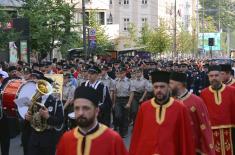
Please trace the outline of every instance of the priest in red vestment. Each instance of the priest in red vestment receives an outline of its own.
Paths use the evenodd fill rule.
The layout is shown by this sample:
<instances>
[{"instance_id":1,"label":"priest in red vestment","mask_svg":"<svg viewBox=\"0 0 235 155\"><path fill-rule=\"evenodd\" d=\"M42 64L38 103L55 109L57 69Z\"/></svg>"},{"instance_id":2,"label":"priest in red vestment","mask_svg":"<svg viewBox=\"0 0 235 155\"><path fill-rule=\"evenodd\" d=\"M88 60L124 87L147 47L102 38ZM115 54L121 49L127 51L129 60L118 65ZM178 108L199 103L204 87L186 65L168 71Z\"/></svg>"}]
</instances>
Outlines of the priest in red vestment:
<instances>
[{"instance_id":1,"label":"priest in red vestment","mask_svg":"<svg viewBox=\"0 0 235 155\"><path fill-rule=\"evenodd\" d=\"M206 105L208 110L212 128L214 144L216 155L233 155L234 149L233 151L233 146L235 142L232 137L232 127L234 126L235 120L234 106L235 104L235 90L233 87L227 86L223 84L222 83L220 72L221 70L221 66L215 65L209 67L208 77L211 85L207 88L204 89L201 93L201 97Z\"/></svg>"},{"instance_id":2,"label":"priest in red vestment","mask_svg":"<svg viewBox=\"0 0 235 155\"><path fill-rule=\"evenodd\" d=\"M205 155L203 154L210 155L215 155L215 151L213 145L212 131L211 128L207 109L202 99L199 97L189 92L186 87L187 87L187 82L186 84L187 79L187 75L184 73L172 72L170 76L170 84L169 84L172 91L172 96L181 101L186 106L189 113L191 117L191 123L194 135L195 148L198 155Z\"/></svg>"},{"instance_id":3,"label":"priest in red vestment","mask_svg":"<svg viewBox=\"0 0 235 155\"><path fill-rule=\"evenodd\" d=\"M74 101L74 108L76 121L78 126L75 128L65 133L60 140L57 147L56 155L128 155L128 153L123 142L122 138L116 132L102 124L98 123L97 118L99 111L98 104L98 100L99 101L97 92L93 88L87 87L79 87L75 90Z\"/></svg>"},{"instance_id":4,"label":"priest in red vestment","mask_svg":"<svg viewBox=\"0 0 235 155\"><path fill-rule=\"evenodd\" d=\"M171 97L170 98L169 77L169 73L161 71L156 71L152 73L152 79L154 94L155 97L143 103L140 108L138 112L133 131L130 148L129 155L195 155L195 150L192 131L192 127L190 124L190 117L187 110L185 106Z\"/></svg>"},{"instance_id":5,"label":"priest in red vestment","mask_svg":"<svg viewBox=\"0 0 235 155\"><path fill-rule=\"evenodd\" d=\"M233 70L231 65L229 64L221 64L220 67L221 65L221 70L220 74L221 72L221 77L222 81L225 85L235 87L235 80L232 74L232 72Z\"/></svg>"}]
</instances>

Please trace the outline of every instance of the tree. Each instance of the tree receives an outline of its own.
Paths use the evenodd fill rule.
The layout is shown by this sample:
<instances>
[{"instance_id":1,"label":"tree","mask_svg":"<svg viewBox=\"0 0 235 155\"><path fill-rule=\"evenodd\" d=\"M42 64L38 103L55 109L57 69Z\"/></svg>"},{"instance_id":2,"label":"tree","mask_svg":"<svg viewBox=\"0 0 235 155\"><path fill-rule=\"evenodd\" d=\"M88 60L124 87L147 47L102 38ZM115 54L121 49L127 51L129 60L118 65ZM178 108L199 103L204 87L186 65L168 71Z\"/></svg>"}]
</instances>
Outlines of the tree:
<instances>
[{"instance_id":1,"label":"tree","mask_svg":"<svg viewBox=\"0 0 235 155\"><path fill-rule=\"evenodd\" d=\"M150 31L149 40L148 38L146 46L147 44L146 50L147 50L154 53L160 53L160 54L170 49L171 45L171 38L169 34L168 33L165 22L163 21L161 21L159 27Z\"/></svg>"},{"instance_id":2,"label":"tree","mask_svg":"<svg viewBox=\"0 0 235 155\"><path fill-rule=\"evenodd\" d=\"M217 32L217 30L215 22L212 16L207 16L206 18L205 16L204 23L204 32L206 33L210 33ZM201 24L201 30L202 28L203 24L202 26Z\"/></svg>"},{"instance_id":3,"label":"tree","mask_svg":"<svg viewBox=\"0 0 235 155\"><path fill-rule=\"evenodd\" d=\"M176 33L178 34L177 37L177 51L181 53L187 53L191 52L193 44L192 39L193 39L191 34L183 28L181 28L180 32Z\"/></svg>"},{"instance_id":4,"label":"tree","mask_svg":"<svg viewBox=\"0 0 235 155\"><path fill-rule=\"evenodd\" d=\"M74 40L79 41L80 37L81 36L72 31L71 30L78 26L73 21L73 15L75 11L75 5L71 6L63 1L61 0L25 0L25 4L19 11L21 16L25 17L29 19L30 26L31 42L32 50L39 52L42 56L41 58L45 57L50 52L50 59L53 49L59 47L62 49L66 50L66 47L71 46Z\"/></svg>"},{"instance_id":5,"label":"tree","mask_svg":"<svg viewBox=\"0 0 235 155\"><path fill-rule=\"evenodd\" d=\"M97 21L97 11L95 10L93 10L89 12L89 16L88 19L89 23L89 27L92 28L96 29L96 48L94 49L89 49L95 54L105 54L107 50L110 50L114 48L113 45L113 44L110 40L108 36L109 35L106 35L105 31L105 27L102 27L99 21Z\"/></svg>"},{"instance_id":6,"label":"tree","mask_svg":"<svg viewBox=\"0 0 235 155\"><path fill-rule=\"evenodd\" d=\"M20 38L19 37L20 34L14 31L14 29L8 29L7 26L12 20L11 16L7 11L3 10L0 7L0 50L6 50L8 47L8 43L12 41L16 41Z\"/></svg>"},{"instance_id":7,"label":"tree","mask_svg":"<svg viewBox=\"0 0 235 155\"><path fill-rule=\"evenodd\" d=\"M220 23L221 28L225 29L229 28L234 30L235 28L235 1L227 0L222 0L224 1L218 0L200 0L200 1L202 8L200 12L200 15L202 18L203 10L204 9L205 16L205 17L210 16L214 19L218 32L219 25ZM203 7L203 1L204 3L204 8Z\"/></svg>"},{"instance_id":8,"label":"tree","mask_svg":"<svg viewBox=\"0 0 235 155\"><path fill-rule=\"evenodd\" d=\"M136 46L138 39L138 35L137 37L138 30L135 24L134 23L130 23L128 26L128 29L127 30L129 34L128 43L129 43L129 47L133 47Z\"/></svg>"},{"instance_id":9,"label":"tree","mask_svg":"<svg viewBox=\"0 0 235 155\"><path fill-rule=\"evenodd\" d=\"M148 23L145 23L140 33L141 34L139 38L139 44L143 46L147 46L147 44L149 40L151 32L151 28L150 30Z\"/></svg>"}]
</instances>

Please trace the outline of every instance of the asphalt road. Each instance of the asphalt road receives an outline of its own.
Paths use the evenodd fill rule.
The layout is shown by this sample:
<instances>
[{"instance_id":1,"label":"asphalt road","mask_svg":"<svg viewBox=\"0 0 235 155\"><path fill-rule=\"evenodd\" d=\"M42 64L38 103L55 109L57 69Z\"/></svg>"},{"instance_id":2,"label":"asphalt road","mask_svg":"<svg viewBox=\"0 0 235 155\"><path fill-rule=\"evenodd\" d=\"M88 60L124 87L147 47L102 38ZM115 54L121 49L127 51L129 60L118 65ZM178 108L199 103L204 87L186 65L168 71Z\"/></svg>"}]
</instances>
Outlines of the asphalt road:
<instances>
[{"instance_id":1,"label":"asphalt road","mask_svg":"<svg viewBox=\"0 0 235 155\"><path fill-rule=\"evenodd\" d=\"M21 139L20 137L22 136L18 135L16 138L12 139L11 140L10 151L10 155L23 155L23 147L21 145ZM126 147L129 148L130 143L131 129L129 129L129 133L128 135L124 140ZM1 155L1 151L0 154Z\"/></svg>"}]
</instances>

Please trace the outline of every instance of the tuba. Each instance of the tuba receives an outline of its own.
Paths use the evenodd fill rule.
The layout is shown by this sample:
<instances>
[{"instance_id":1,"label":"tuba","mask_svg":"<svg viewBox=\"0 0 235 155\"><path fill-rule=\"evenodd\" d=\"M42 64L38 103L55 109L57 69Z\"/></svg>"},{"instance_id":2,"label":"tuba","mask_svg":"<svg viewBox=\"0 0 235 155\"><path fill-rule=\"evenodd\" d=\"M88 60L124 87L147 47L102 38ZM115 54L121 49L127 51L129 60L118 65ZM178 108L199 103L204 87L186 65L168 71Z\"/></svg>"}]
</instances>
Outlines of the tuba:
<instances>
[{"instance_id":1,"label":"tuba","mask_svg":"<svg viewBox=\"0 0 235 155\"><path fill-rule=\"evenodd\" d=\"M32 128L34 128L36 131L41 132L48 128L47 121L47 120L41 117L39 113L40 108L41 108L45 105L42 105L36 101L39 99L39 98L45 95L48 95L52 93L52 87L49 82L48 82L44 80L38 80L38 82L36 84L36 92L33 96L31 100L31 104L28 110L31 114L32 115L32 119L30 123Z\"/></svg>"}]
</instances>

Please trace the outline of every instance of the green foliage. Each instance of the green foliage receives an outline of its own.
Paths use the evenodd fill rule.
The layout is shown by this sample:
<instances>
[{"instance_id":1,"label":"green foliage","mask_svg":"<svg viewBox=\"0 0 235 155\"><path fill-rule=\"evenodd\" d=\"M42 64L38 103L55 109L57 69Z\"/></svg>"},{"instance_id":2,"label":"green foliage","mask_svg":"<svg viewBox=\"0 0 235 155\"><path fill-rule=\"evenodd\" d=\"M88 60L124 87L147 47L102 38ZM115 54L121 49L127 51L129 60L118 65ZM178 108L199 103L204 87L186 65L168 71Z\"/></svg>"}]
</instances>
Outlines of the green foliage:
<instances>
[{"instance_id":1,"label":"green foliage","mask_svg":"<svg viewBox=\"0 0 235 155\"><path fill-rule=\"evenodd\" d=\"M200 0L200 5L201 3L202 8L200 12L201 19L202 17L202 12L203 8L205 11L205 17L211 16L215 22L216 27L217 25L217 30L219 30L219 23L221 24L221 28L226 29L226 28L235 29L235 1L227 0ZM204 3L204 8L203 7L203 1Z\"/></svg>"},{"instance_id":2,"label":"green foliage","mask_svg":"<svg viewBox=\"0 0 235 155\"><path fill-rule=\"evenodd\" d=\"M132 47L134 47L136 44L138 40L138 35L137 37L138 30L135 24L134 23L130 23L127 30L129 34L129 38L130 37L128 41L129 42L129 46Z\"/></svg>"},{"instance_id":3,"label":"green foliage","mask_svg":"<svg viewBox=\"0 0 235 155\"><path fill-rule=\"evenodd\" d=\"M215 22L212 16L208 16L204 18L204 32L206 33L210 33L217 32L217 30ZM202 26L201 24L201 28L202 30Z\"/></svg>"},{"instance_id":4,"label":"green foliage","mask_svg":"<svg viewBox=\"0 0 235 155\"><path fill-rule=\"evenodd\" d=\"M32 50L39 52L43 55L48 55L46 54L51 53L54 48L61 47L61 49L65 51L73 46L74 41L75 39L75 45L77 40L81 37L77 34L76 36L71 30L77 26L73 21L73 14L75 11L75 5L71 6L63 1L61 0L26 0L26 2L22 9L19 10L21 16L25 17L29 19L30 27L30 32L32 41Z\"/></svg>"},{"instance_id":5,"label":"green foliage","mask_svg":"<svg viewBox=\"0 0 235 155\"><path fill-rule=\"evenodd\" d=\"M105 27L102 27L100 23L99 22L98 20L97 22L97 11L95 10L93 10L89 12L89 18L88 16L89 26L91 28L95 28L96 30L96 48L94 49L89 49L92 50L93 54L105 54L106 52L106 50L110 50L113 49L113 45L108 36L108 35L105 34Z\"/></svg>"},{"instance_id":6,"label":"green foliage","mask_svg":"<svg viewBox=\"0 0 235 155\"><path fill-rule=\"evenodd\" d=\"M151 30L148 24L146 23L145 23L140 33L141 35L139 39L139 43L144 46L147 45L148 42L151 34Z\"/></svg>"},{"instance_id":7,"label":"green foliage","mask_svg":"<svg viewBox=\"0 0 235 155\"><path fill-rule=\"evenodd\" d=\"M20 34L14 31L14 29L8 29L8 30L6 29L8 22L12 21L11 20L11 18L10 14L9 14L5 11L0 8L0 26L1 24L0 29L0 50L6 50L8 47L8 43L12 41L17 41L18 39Z\"/></svg>"},{"instance_id":8,"label":"green foliage","mask_svg":"<svg viewBox=\"0 0 235 155\"><path fill-rule=\"evenodd\" d=\"M146 26L146 30L143 30L142 33L142 43L144 43L145 42L146 50L151 52L154 53L162 53L170 49L171 45L172 45L171 38L168 32L167 31L166 25L164 21L163 20L160 24L158 28L151 30L149 30Z\"/></svg>"},{"instance_id":9,"label":"green foliage","mask_svg":"<svg viewBox=\"0 0 235 155\"><path fill-rule=\"evenodd\" d=\"M193 44L193 38L191 34L187 31L184 30L186 29L181 28L180 32L177 33L177 51L183 53L187 53L191 52Z\"/></svg>"}]
</instances>

